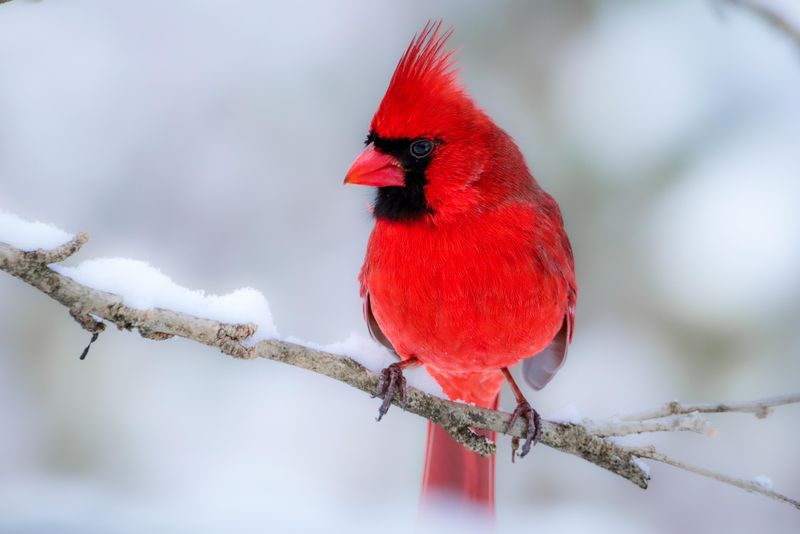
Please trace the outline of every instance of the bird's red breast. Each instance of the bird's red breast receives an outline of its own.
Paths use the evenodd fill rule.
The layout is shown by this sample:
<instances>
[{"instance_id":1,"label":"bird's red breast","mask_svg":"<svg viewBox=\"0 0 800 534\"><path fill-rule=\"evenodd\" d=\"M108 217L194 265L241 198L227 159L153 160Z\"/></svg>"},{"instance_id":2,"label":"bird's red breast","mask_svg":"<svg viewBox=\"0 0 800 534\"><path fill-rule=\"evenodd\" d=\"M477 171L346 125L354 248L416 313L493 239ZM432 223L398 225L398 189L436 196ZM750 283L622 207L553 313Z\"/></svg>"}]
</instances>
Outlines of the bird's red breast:
<instances>
[{"instance_id":1,"label":"bird's red breast","mask_svg":"<svg viewBox=\"0 0 800 534\"><path fill-rule=\"evenodd\" d=\"M417 356L440 382L449 397L487 405L493 401L501 382L499 370L539 352L554 338L568 312L571 270L559 233L558 211L551 199L542 193L543 199L514 199L505 204L463 216L443 224L435 224L433 217L407 223L378 220L371 236L361 276L362 290L369 295L375 319L400 356L405 358ZM477 386L471 382L487 380L488 384Z\"/></svg>"}]
</instances>

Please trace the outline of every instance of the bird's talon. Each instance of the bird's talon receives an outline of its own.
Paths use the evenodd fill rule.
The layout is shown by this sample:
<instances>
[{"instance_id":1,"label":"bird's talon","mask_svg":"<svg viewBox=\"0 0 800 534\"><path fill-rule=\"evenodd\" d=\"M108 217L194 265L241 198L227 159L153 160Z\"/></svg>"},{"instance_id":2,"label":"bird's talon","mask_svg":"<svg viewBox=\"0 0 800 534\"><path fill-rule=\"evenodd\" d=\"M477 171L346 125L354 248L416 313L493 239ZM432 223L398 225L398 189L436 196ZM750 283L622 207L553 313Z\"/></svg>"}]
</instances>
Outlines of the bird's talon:
<instances>
[{"instance_id":1,"label":"bird's talon","mask_svg":"<svg viewBox=\"0 0 800 534\"><path fill-rule=\"evenodd\" d=\"M525 440L518 457L524 457L530 452L531 448L539 439L541 432L541 418L537 411L531 407L527 401L522 400L518 404L511 417L508 428L510 430L518 417L524 416L527 422L527 428ZM512 438L512 456L517 448L519 443L517 438Z\"/></svg>"},{"instance_id":2,"label":"bird's talon","mask_svg":"<svg viewBox=\"0 0 800 534\"><path fill-rule=\"evenodd\" d=\"M402 372L402 362L398 362L390 365L381 371L376 390L373 398L383 395L383 401L379 408L376 420L379 422L388 411L396 392L399 394L400 406L404 409L406 404L407 384L406 380Z\"/></svg>"}]
</instances>

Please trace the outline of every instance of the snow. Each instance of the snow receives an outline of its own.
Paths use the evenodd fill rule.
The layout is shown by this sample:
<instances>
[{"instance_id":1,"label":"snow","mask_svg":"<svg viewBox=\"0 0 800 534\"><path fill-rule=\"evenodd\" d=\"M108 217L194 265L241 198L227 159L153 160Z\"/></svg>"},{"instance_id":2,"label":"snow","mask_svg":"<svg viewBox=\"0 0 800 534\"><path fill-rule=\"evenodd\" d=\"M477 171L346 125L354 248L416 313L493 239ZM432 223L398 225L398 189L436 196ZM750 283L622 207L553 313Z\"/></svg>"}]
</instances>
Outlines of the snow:
<instances>
[{"instance_id":1,"label":"snow","mask_svg":"<svg viewBox=\"0 0 800 534\"><path fill-rule=\"evenodd\" d=\"M754 477L752 481L757 485L763 490L772 491L774 487L773 481L770 477L763 475L759 475Z\"/></svg>"},{"instance_id":2,"label":"snow","mask_svg":"<svg viewBox=\"0 0 800 534\"><path fill-rule=\"evenodd\" d=\"M644 473L649 480L650 476L650 465L646 463L646 462L639 458L633 458L633 463L639 467Z\"/></svg>"},{"instance_id":3,"label":"snow","mask_svg":"<svg viewBox=\"0 0 800 534\"><path fill-rule=\"evenodd\" d=\"M98 258L85 261L75 266L51 265L55 271L89 287L121 296L125 305L138 309L161 308L228 323L255 323L259 329L250 341L277 337L277 330L273 323L268 303L260 292L252 288L242 288L225 295L208 295L202 290L191 290L178 285L157 269L142 261L125 258Z\"/></svg>"},{"instance_id":4,"label":"snow","mask_svg":"<svg viewBox=\"0 0 800 534\"><path fill-rule=\"evenodd\" d=\"M291 336L282 339L286 341L337 355L347 356L355 360L368 369L376 373L398 361L397 357L389 351L386 347L363 335L352 332L346 339L322 345L304 340ZM442 398L447 398L436 381L421 367L404 369L403 374L407 381L408 385L429 394Z\"/></svg>"},{"instance_id":5,"label":"snow","mask_svg":"<svg viewBox=\"0 0 800 534\"><path fill-rule=\"evenodd\" d=\"M554 422L574 424L580 424L583 419L575 404L569 403L560 409L549 415L550 420Z\"/></svg>"},{"instance_id":6,"label":"snow","mask_svg":"<svg viewBox=\"0 0 800 534\"><path fill-rule=\"evenodd\" d=\"M374 372L378 372L389 365L398 361L397 359L388 349L366 336L351 332L346 339L338 341L322 346L321 350L339 355L346 355L355 359L367 368Z\"/></svg>"},{"instance_id":7,"label":"snow","mask_svg":"<svg viewBox=\"0 0 800 534\"><path fill-rule=\"evenodd\" d=\"M29 222L7 212L0 210L0 242L6 243L24 251L32 251L38 249L52 249L61 245L72 239L74 235L52 225L40 222Z\"/></svg>"},{"instance_id":8,"label":"snow","mask_svg":"<svg viewBox=\"0 0 800 534\"><path fill-rule=\"evenodd\" d=\"M347 355L374 372L378 372L389 365L398 361L397 357L390 353L388 349L371 339L359 334L351 333L349 337L342 341L339 341L323 346L322 350L335 354ZM407 368L402 372L407 381L408 385L431 395L443 398L447 398L436 381L427 373L423 367Z\"/></svg>"}]
</instances>

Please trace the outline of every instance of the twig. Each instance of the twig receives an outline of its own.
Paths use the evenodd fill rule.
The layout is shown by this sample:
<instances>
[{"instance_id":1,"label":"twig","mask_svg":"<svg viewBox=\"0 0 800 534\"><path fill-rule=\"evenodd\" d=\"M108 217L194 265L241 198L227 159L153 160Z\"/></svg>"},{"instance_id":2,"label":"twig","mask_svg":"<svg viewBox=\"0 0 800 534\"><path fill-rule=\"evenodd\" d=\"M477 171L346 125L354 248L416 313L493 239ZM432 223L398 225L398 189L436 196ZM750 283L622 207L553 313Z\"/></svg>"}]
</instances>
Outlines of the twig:
<instances>
[{"instance_id":1,"label":"twig","mask_svg":"<svg viewBox=\"0 0 800 534\"><path fill-rule=\"evenodd\" d=\"M730 4L751 12L765 21L778 31L786 36L793 41L794 45L800 50L800 30L791 23L781 14L774 9L757 0L725 0Z\"/></svg>"},{"instance_id":2,"label":"twig","mask_svg":"<svg viewBox=\"0 0 800 534\"><path fill-rule=\"evenodd\" d=\"M226 354L243 359L264 358L279 361L325 375L369 393L375 390L379 376L352 359L277 339L263 340L252 346L243 342L257 331L253 324L228 324L164 309L138 310L125 305L121 297L80 284L50 268L49 263L62 260L78 251L88 238L81 233L68 243L49 251L25 252L0 242L0 268L38 289L68 308L72 316L86 329L96 335L105 326L98 318L112 323L124 330L137 329L141 335L150 339L163 339L178 336L217 348ZM800 393L745 403L694 405L668 404L658 409L598 422L586 420L579 424L543 421L540 443L582 458L622 477L642 488L647 488L649 476L638 460L639 456L651 458L702 474L706 472L674 461L652 449L631 449L609 438L634 433L687 430L707 432L709 427L699 413L724 412L748 412L765 415L772 406L800 402ZM495 453L496 445L471 430L483 429L517 438L525 438L526 423L520 419L509 429L510 414L449 401L409 387L407 392L405 409L441 425L457 440L473 451L486 455ZM745 482L739 487L771 496L793 505L796 501Z\"/></svg>"},{"instance_id":3,"label":"twig","mask_svg":"<svg viewBox=\"0 0 800 534\"><path fill-rule=\"evenodd\" d=\"M756 493L790 504L800 510L800 501L790 498L775 491L753 480L748 480L736 478L701 467L685 463L674 459L659 452L653 447L644 447L640 448L629 448L628 451L632 454L638 457L651 459L663 463L688 471L743 489L747 491Z\"/></svg>"},{"instance_id":4,"label":"twig","mask_svg":"<svg viewBox=\"0 0 800 534\"><path fill-rule=\"evenodd\" d=\"M33 251L25 252L26 257L31 263L46 264L61 262L76 253L84 244L88 242L89 238L88 234L84 232L80 232L71 240L51 250L46 250L38 249Z\"/></svg>"},{"instance_id":5,"label":"twig","mask_svg":"<svg viewBox=\"0 0 800 534\"><path fill-rule=\"evenodd\" d=\"M681 414L689 414L694 412L703 413L724 413L728 412L751 413L760 418L766 418L773 407L800 402L800 393L778 396L753 401L730 403L718 403L684 404L674 401L657 408L621 416L617 419L624 421L641 421Z\"/></svg>"}]
</instances>

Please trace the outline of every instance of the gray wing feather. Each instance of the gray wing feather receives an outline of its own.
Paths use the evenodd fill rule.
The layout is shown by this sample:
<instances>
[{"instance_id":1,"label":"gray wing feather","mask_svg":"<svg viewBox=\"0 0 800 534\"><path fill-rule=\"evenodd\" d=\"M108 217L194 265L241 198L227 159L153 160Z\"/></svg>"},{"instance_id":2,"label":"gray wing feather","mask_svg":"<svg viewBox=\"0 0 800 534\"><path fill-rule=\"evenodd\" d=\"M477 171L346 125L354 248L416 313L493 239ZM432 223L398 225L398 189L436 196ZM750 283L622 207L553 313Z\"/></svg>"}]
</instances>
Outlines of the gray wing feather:
<instances>
[{"instance_id":1,"label":"gray wing feather","mask_svg":"<svg viewBox=\"0 0 800 534\"><path fill-rule=\"evenodd\" d=\"M364 317L368 327L371 337L386 347L395 354L396 352L392 344L381 330L372 312L369 293L366 293L364 298L363 311Z\"/></svg>"},{"instance_id":2,"label":"gray wing feather","mask_svg":"<svg viewBox=\"0 0 800 534\"><path fill-rule=\"evenodd\" d=\"M530 357L526 358L523 362L523 376L526 382L536 390L540 390L547 385L566 361L571 330L571 322L569 316L565 316L563 324L559 331L550 343L540 352Z\"/></svg>"}]
</instances>

